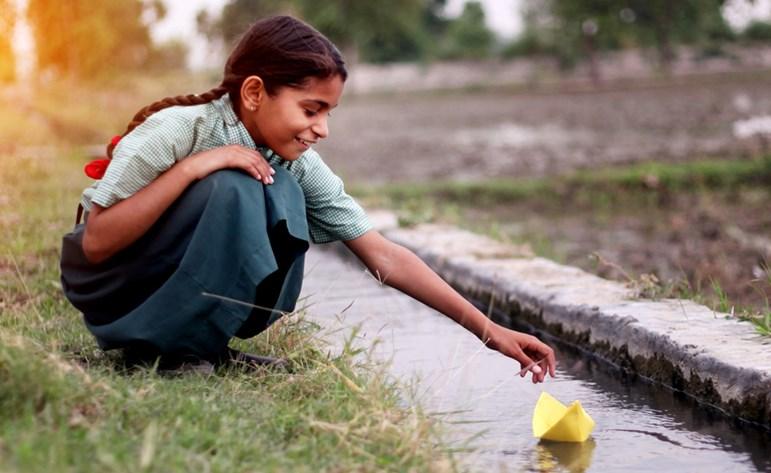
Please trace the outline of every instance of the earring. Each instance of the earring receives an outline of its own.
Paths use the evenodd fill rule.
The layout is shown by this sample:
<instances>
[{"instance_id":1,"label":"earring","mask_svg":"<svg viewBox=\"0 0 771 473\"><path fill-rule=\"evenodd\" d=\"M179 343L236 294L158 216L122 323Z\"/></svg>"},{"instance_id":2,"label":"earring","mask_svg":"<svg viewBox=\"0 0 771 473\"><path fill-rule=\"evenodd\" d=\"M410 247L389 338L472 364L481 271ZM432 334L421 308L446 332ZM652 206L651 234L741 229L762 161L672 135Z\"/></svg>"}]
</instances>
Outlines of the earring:
<instances>
[{"instance_id":1,"label":"earring","mask_svg":"<svg viewBox=\"0 0 771 473\"><path fill-rule=\"evenodd\" d=\"M257 108L253 105L251 105L247 108L251 111L255 111L256 109Z\"/></svg>"}]
</instances>

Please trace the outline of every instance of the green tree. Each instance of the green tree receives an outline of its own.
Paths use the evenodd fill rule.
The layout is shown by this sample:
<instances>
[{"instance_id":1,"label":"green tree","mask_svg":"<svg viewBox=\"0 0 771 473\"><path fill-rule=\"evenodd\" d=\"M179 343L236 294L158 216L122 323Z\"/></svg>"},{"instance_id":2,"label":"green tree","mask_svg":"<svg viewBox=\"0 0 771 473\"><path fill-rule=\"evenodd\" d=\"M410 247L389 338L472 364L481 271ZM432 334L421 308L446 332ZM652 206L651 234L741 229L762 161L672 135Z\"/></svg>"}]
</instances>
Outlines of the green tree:
<instances>
[{"instance_id":1,"label":"green tree","mask_svg":"<svg viewBox=\"0 0 771 473\"><path fill-rule=\"evenodd\" d=\"M667 68L675 56L675 47L679 44L688 44L714 49L715 45L732 39L733 35L722 16L721 10L724 0L591 0L528 0L525 31L527 42L521 46L548 51L558 56L564 64L569 65L580 59L588 59L596 71L596 56L599 51L635 46L656 47L661 65Z\"/></svg>"},{"instance_id":2,"label":"green tree","mask_svg":"<svg viewBox=\"0 0 771 473\"><path fill-rule=\"evenodd\" d=\"M615 0L552 0L551 11L557 20L555 24L555 49L564 65L571 65L580 58L588 61L591 76L595 84L601 80L597 55L601 51L618 49L633 41L633 32L628 20L624 19L628 11L623 1Z\"/></svg>"},{"instance_id":3,"label":"green tree","mask_svg":"<svg viewBox=\"0 0 771 473\"><path fill-rule=\"evenodd\" d=\"M753 42L762 42L771 43L771 22L767 22L755 20L749 24L742 34L742 37L748 41Z\"/></svg>"},{"instance_id":4,"label":"green tree","mask_svg":"<svg viewBox=\"0 0 771 473\"><path fill-rule=\"evenodd\" d=\"M440 2L421 0L393 0L389 2L382 2L351 0L328 0L321 2L314 0L295 0L302 17L328 37L345 51L347 57L358 56L362 61L373 62L382 62L417 59L423 56L428 46L429 37L423 23L427 14L430 18L431 7Z\"/></svg>"},{"instance_id":5,"label":"green tree","mask_svg":"<svg viewBox=\"0 0 771 473\"><path fill-rule=\"evenodd\" d=\"M463 11L460 16L450 22L443 40L440 56L448 59L479 59L489 57L491 53L495 35L486 27L484 10L478 1L472 1L465 4Z\"/></svg>"},{"instance_id":6,"label":"green tree","mask_svg":"<svg viewBox=\"0 0 771 473\"><path fill-rule=\"evenodd\" d=\"M313 0L230 0L223 9L221 16L214 18L203 12L198 15L198 28L211 40L221 40L229 47L256 19L273 14L291 13L303 18L328 37L343 50L348 60L354 62L359 59L370 62L382 62L421 59L431 55L433 44L432 38L442 32L446 23L439 13L447 0L393 0L389 2L374 2L358 0L327 0L320 2Z\"/></svg>"},{"instance_id":7,"label":"green tree","mask_svg":"<svg viewBox=\"0 0 771 473\"><path fill-rule=\"evenodd\" d=\"M222 41L229 46L234 44L253 22L260 18L281 13L291 13L293 8L292 0L230 0L223 8L219 17L213 17L204 10L199 12L196 19L198 30L205 35L211 41Z\"/></svg>"},{"instance_id":8,"label":"green tree","mask_svg":"<svg viewBox=\"0 0 771 473\"><path fill-rule=\"evenodd\" d=\"M673 2L666 0L625 0L626 6L634 13L637 36L641 45L653 45L657 48L661 65L667 69L675 57L674 46L678 44L700 44L727 39L730 35L730 29L725 22L722 16L721 9L726 0L680 0Z\"/></svg>"},{"instance_id":9,"label":"green tree","mask_svg":"<svg viewBox=\"0 0 771 473\"><path fill-rule=\"evenodd\" d=\"M160 1L120 0L71 0L64 2L45 0L28 0L27 14L32 30L37 58L37 65L40 70L50 70L60 75L85 79L104 76L114 72L137 68L144 64L150 54L152 46L147 24L143 23L143 15L157 21L166 13Z\"/></svg>"},{"instance_id":10,"label":"green tree","mask_svg":"<svg viewBox=\"0 0 771 473\"><path fill-rule=\"evenodd\" d=\"M16 65L14 53L12 45L12 37L14 30L16 9L11 5L9 0L0 0L0 83L9 82L15 80L15 71Z\"/></svg>"}]
</instances>

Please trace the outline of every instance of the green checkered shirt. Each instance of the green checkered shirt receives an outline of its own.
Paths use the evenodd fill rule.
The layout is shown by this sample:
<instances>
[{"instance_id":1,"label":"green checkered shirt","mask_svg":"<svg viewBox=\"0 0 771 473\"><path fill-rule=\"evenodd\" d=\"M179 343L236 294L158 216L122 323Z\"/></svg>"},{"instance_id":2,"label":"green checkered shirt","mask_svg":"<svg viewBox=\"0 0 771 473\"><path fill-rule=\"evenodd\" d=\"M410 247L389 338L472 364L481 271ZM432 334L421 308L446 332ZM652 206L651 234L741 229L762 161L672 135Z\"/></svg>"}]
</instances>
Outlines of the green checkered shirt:
<instances>
[{"instance_id":1,"label":"green checkered shirt","mask_svg":"<svg viewBox=\"0 0 771 473\"><path fill-rule=\"evenodd\" d=\"M156 113L122 139L114 151L113 158L104 176L84 191L81 202L85 210L89 210L92 202L105 208L129 197L147 185L181 159L212 148L235 144L259 150L271 165L284 167L296 178L304 193L310 234L314 243L356 239L372 228L364 211L345 191L341 179L333 173L314 149L309 149L294 161L286 161L269 149L257 147L241 121L237 118L227 94L221 98L203 105L170 107Z\"/></svg>"}]
</instances>

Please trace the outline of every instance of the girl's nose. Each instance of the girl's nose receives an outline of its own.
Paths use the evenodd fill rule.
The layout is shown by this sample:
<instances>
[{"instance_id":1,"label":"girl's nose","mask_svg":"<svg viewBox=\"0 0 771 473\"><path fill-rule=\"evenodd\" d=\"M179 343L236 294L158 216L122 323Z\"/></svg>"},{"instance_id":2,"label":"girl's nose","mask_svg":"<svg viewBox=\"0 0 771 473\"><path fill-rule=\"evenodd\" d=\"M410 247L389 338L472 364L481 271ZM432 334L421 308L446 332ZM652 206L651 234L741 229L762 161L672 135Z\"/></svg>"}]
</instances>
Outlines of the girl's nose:
<instances>
[{"instance_id":1,"label":"girl's nose","mask_svg":"<svg viewBox=\"0 0 771 473\"><path fill-rule=\"evenodd\" d=\"M324 139L328 137L329 131L328 129L327 118L323 117L312 126L311 129L315 135L317 135L320 139Z\"/></svg>"}]
</instances>

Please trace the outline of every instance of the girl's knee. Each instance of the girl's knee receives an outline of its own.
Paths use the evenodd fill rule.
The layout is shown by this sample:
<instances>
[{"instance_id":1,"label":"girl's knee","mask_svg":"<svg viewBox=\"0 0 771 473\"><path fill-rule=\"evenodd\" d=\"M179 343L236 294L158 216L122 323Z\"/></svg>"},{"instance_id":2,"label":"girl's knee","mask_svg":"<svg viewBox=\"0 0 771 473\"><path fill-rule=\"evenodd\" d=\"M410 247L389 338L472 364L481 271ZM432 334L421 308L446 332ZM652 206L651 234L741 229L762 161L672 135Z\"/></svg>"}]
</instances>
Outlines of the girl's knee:
<instances>
[{"instance_id":1,"label":"girl's knee","mask_svg":"<svg viewBox=\"0 0 771 473\"><path fill-rule=\"evenodd\" d=\"M288 192L297 194L301 197L304 197L302 189L294 176L286 169L280 166L274 166L275 173L273 176L274 180L273 184L268 185L268 187L273 186L277 186L277 188L284 189Z\"/></svg>"},{"instance_id":2,"label":"girl's knee","mask_svg":"<svg viewBox=\"0 0 771 473\"><path fill-rule=\"evenodd\" d=\"M214 191L215 190L225 189L234 187L253 186L262 186L261 182L255 179L244 172L231 169L223 169L210 174L196 183L196 185L202 184Z\"/></svg>"},{"instance_id":3,"label":"girl's knee","mask_svg":"<svg viewBox=\"0 0 771 473\"><path fill-rule=\"evenodd\" d=\"M253 201L263 201L263 196L272 201L277 197L282 196L278 199L284 201L304 201L304 193L293 175L280 166L275 166L274 183L267 185L247 174L240 171L227 169L215 172L194 184L188 191L188 197L195 196L194 200L202 199L207 200L214 199L228 201L238 196Z\"/></svg>"}]
</instances>

